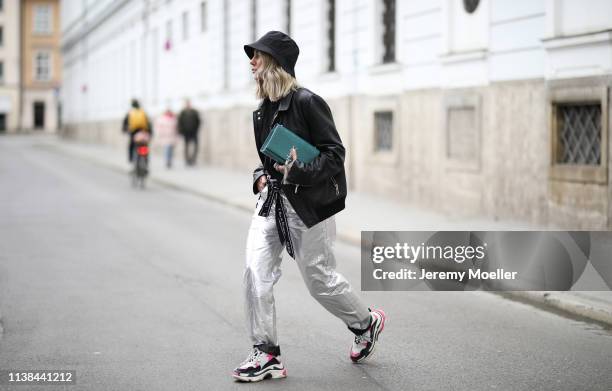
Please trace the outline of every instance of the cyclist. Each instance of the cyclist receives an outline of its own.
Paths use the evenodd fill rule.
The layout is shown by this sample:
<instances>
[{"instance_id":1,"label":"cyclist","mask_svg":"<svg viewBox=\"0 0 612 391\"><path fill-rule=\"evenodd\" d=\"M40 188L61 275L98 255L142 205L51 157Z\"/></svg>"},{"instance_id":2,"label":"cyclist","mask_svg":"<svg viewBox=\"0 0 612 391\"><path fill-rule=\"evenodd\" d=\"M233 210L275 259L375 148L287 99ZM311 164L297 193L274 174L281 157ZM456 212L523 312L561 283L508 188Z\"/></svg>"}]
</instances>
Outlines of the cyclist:
<instances>
[{"instance_id":1,"label":"cyclist","mask_svg":"<svg viewBox=\"0 0 612 391\"><path fill-rule=\"evenodd\" d=\"M130 111L125 116L122 129L124 133L129 133L128 158L128 162L133 162L134 156L135 143L134 138L140 132L144 132L148 133L149 139L153 134L153 129L150 121L145 112L141 107L137 99L132 99Z\"/></svg>"}]
</instances>

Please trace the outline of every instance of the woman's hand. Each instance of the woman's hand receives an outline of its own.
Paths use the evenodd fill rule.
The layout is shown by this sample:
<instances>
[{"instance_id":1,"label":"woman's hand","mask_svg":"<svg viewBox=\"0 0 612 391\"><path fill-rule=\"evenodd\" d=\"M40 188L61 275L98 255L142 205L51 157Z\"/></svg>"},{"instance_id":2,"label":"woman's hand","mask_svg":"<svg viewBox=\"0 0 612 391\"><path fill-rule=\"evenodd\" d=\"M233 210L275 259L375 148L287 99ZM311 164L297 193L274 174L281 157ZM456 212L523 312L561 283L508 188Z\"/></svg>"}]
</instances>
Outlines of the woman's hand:
<instances>
[{"instance_id":1,"label":"woman's hand","mask_svg":"<svg viewBox=\"0 0 612 391\"><path fill-rule=\"evenodd\" d=\"M257 188L258 192L261 192L265 187L267 183L267 180L266 175L263 175L259 177L257 181Z\"/></svg>"},{"instance_id":2,"label":"woman's hand","mask_svg":"<svg viewBox=\"0 0 612 391\"><path fill-rule=\"evenodd\" d=\"M296 160L297 160L297 149L296 151L295 147L292 147L289 154L291 163L292 162ZM275 163L274 166L275 169L279 172L283 174L285 174L286 169L286 165L280 165L277 163Z\"/></svg>"}]
</instances>

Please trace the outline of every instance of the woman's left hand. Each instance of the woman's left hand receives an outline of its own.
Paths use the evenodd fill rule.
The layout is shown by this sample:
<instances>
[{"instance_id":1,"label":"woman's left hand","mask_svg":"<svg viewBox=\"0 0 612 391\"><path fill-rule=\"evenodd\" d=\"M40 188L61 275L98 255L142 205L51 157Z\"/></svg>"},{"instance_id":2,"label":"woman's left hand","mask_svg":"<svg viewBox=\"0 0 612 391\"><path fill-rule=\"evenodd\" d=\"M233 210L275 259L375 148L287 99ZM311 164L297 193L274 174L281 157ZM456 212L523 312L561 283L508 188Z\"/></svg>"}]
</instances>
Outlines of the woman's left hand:
<instances>
[{"instance_id":1,"label":"woman's left hand","mask_svg":"<svg viewBox=\"0 0 612 391\"><path fill-rule=\"evenodd\" d=\"M290 162L297 160L297 149L296 151L295 147L292 147L289 154L290 158ZM277 163L275 163L274 166L275 169L279 172L283 174L285 174L286 169L286 165L280 165Z\"/></svg>"}]
</instances>

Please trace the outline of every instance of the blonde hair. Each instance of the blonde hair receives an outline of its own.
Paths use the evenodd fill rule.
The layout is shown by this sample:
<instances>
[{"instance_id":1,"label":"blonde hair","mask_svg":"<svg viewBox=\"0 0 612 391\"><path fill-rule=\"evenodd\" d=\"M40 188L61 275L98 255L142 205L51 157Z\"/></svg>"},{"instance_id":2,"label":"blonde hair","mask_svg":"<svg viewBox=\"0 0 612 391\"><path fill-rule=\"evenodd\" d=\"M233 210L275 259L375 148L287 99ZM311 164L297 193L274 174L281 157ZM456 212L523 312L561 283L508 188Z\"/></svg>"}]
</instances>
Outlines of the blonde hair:
<instances>
[{"instance_id":1,"label":"blonde hair","mask_svg":"<svg viewBox=\"0 0 612 391\"><path fill-rule=\"evenodd\" d=\"M292 91L296 90L299 86L296 79L284 70L274 58L268 54L255 49L255 56L259 55L262 59L262 65L255 74L256 82L256 94L257 98L262 99L268 98L272 101L278 101Z\"/></svg>"}]
</instances>

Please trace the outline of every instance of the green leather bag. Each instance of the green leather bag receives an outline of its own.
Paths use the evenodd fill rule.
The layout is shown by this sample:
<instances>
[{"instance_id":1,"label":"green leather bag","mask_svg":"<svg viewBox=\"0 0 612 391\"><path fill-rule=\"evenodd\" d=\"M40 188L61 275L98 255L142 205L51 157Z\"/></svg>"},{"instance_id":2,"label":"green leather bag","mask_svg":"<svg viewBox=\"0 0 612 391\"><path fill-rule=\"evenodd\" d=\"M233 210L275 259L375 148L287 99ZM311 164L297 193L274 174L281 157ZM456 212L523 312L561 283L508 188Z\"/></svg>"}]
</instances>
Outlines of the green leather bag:
<instances>
[{"instance_id":1,"label":"green leather bag","mask_svg":"<svg viewBox=\"0 0 612 391\"><path fill-rule=\"evenodd\" d=\"M295 146L298 160L304 163L309 163L320 154L318 149L282 125L276 124L270 132L260 150L263 154L271 158L280 164L284 164L289 157L290 149Z\"/></svg>"}]
</instances>

